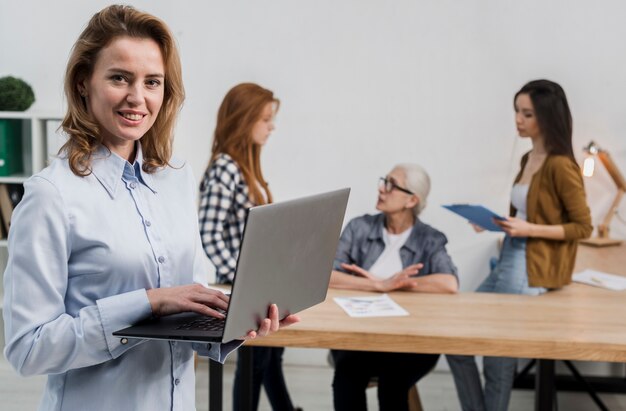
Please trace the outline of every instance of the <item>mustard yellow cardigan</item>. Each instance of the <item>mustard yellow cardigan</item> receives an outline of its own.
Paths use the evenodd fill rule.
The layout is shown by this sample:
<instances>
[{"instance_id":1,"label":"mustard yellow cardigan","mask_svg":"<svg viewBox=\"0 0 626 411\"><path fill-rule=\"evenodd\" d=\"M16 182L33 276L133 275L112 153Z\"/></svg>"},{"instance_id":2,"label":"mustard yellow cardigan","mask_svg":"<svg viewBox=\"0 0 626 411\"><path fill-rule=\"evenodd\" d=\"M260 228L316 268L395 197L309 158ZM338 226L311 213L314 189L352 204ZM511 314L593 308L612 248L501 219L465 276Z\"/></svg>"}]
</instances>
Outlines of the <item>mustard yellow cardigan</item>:
<instances>
[{"instance_id":1,"label":"mustard yellow cardigan","mask_svg":"<svg viewBox=\"0 0 626 411\"><path fill-rule=\"evenodd\" d=\"M581 171L574 160L565 155L549 155L541 167L532 177L527 197L527 222L545 225L562 225L565 233L564 240L555 240L529 237L527 240L526 257L529 285L533 287L559 288L570 283L576 256L578 240L589 237L592 231L591 217L585 194ZM528 152L522 158L520 171L515 180L516 184L520 180L528 158ZM515 215L517 210L511 205L511 216Z\"/></svg>"}]
</instances>

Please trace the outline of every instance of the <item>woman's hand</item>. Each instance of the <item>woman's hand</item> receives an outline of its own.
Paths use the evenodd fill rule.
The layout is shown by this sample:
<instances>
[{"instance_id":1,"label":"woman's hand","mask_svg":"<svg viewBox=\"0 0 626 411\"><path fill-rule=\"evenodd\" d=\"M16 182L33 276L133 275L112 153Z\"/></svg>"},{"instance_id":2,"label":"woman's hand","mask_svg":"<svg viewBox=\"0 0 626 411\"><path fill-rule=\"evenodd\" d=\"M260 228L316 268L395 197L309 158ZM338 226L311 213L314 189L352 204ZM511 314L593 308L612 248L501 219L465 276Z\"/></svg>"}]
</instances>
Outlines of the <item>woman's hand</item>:
<instances>
[{"instance_id":1,"label":"woman's hand","mask_svg":"<svg viewBox=\"0 0 626 411\"><path fill-rule=\"evenodd\" d=\"M420 263L408 266L401 271L395 274L391 277L383 280L359 266L355 264L348 264L342 263L342 268L364 278L371 280L376 291L381 292L387 292L400 289L410 289L416 285L415 280L410 277L417 275L423 266L424 265Z\"/></svg>"},{"instance_id":2,"label":"woman's hand","mask_svg":"<svg viewBox=\"0 0 626 411\"><path fill-rule=\"evenodd\" d=\"M486 230L482 227L476 224L470 222L469 224L470 224L476 233L479 233L484 231ZM496 221L495 219L494 222Z\"/></svg>"},{"instance_id":3,"label":"woman's hand","mask_svg":"<svg viewBox=\"0 0 626 411\"><path fill-rule=\"evenodd\" d=\"M341 266L343 269L357 275L375 281L379 279L371 273L359 266L355 264L352 264L342 263Z\"/></svg>"},{"instance_id":4,"label":"woman's hand","mask_svg":"<svg viewBox=\"0 0 626 411\"><path fill-rule=\"evenodd\" d=\"M267 336L277 331L281 328L294 324L300 321L300 318L296 315L288 315L283 320L279 320L279 311L276 304L270 304L268 311L268 318L263 319L259 325L259 328L255 331L251 331L241 339L254 339L254 338Z\"/></svg>"},{"instance_id":5,"label":"woman's hand","mask_svg":"<svg viewBox=\"0 0 626 411\"><path fill-rule=\"evenodd\" d=\"M384 280L378 280L377 287L378 291L383 292L388 292L403 289L411 289L417 285L415 279L411 277L417 275L424 264L418 263L406 267L401 271L395 274L391 277Z\"/></svg>"},{"instance_id":6,"label":"woman's hand","mask_svg":"<svg viewBox=\"0 0 626 411\"><path fill-rule=\"evenodd\" d=\"M194 312L208 316L220 318L224 318L225 315L215 309L227 310L229 301L229 297L218 290L206 288L200 284L190 284L181 286L162 288L156 288L147 290L148 297L152 310L153 315L158 316L163 316L185 312Z\"/></svg>"},{"instance_id":7,"label":"woman's hand","mask_svg":"<svg viewBox=\"0 0 626 411\"><path fill-rule=\"evenodd\" d=\"M504 220L494 220L494 222L504 230L506 234L512 237L533 237L533 232L534 224L530 223L525 220L520 219L515 217L508 217Z\"/></svg>"}]
</instances>

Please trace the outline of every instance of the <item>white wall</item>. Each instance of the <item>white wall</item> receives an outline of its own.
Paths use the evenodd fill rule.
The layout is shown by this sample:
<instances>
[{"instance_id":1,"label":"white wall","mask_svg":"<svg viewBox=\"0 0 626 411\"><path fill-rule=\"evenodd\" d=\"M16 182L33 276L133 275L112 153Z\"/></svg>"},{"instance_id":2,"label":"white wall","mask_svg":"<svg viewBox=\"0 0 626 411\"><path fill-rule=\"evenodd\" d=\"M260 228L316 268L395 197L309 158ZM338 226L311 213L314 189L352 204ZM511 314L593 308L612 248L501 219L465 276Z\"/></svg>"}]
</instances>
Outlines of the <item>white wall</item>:
<instances>
[{"instance_id":1,"label":"white wall","mask_svg":"<svg viewBox=\"0 0 626 411\"><path fill-rule=\"evenodd\" d=\"M528 80L545 77L559 82L568 94L575 122L574 145L578 150L592 138L611 152L620 169L626 173L625 104L626 55L624 51L626 3L617 0L600 2L527 0L523 2L475 0L405 1L344 0L340 1L161 1L136 1L134 6L162 17L174 31L181 49L187 98L178 127L175 153L189 161L199 177L207 163L217 108L227 89L241 81L255 81L273 90L282 102L275 131L263 155L263 167L278 200L342 186L353 187L347 218L373 211L377 178L387 172L394 163L408 161L420 163L430 172L434 186L423 219L448 234L450 251L460 270L463 289L473 289L487 273L488 256L495 254L496 237L490 234L476 235L465 222L438 206L450 202L478 202L506 214L510 185L521 155L530 145L515 136L512 96ZM62 77L70 47L90 16L108 3L101 1L21 1L0 0L0 75L15 75L33 84L38 99L32 110L63 112ZM595 222L605 213L616 190L603 169L587 184ZM614 219L613 236L626 238L626 225ZM626 200L619 211L626 218Z\"/></svg>"}]
</instances>

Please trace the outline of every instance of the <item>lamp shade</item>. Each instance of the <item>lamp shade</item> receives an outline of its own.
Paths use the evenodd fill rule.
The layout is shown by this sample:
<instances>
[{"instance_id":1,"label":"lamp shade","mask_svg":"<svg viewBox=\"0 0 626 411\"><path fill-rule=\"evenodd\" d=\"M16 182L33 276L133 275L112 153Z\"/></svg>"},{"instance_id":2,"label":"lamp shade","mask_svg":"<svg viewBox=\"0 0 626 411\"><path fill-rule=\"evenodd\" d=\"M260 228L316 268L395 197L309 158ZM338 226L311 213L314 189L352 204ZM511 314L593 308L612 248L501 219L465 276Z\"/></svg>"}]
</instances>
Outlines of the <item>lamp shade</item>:
<instances>
[{"instance_id":1,"label":"lamp shade","mask_svg":"<svg viewBox=\"0 0 626 411\"><path fill-rule=\"evenodd\" d=\"M592 176L595 168L595 156L599 159L611 177L617 187L617 193L610 208L597 228L597 237L580 241L581 244L596 246L602 246L617 245L621 244L621 240L611 239L609 236L609 228L611 220L616 211L621 199L626 191L626 181L607 151L602 149L592 140L584 149L586 157L583 163L583 175L588 177Z\"/></svg>"}]
</instances>

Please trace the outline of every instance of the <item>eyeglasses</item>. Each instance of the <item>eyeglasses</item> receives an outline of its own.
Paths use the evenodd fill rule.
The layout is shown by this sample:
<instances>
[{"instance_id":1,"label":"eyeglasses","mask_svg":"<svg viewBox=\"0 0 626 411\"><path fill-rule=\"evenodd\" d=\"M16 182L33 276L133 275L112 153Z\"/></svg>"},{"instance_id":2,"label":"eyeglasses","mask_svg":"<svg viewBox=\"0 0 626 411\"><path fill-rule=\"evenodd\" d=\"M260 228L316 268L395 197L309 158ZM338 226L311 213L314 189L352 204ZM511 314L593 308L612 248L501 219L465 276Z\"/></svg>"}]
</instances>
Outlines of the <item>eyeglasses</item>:
<instances>
[{"instance_id":1,"label":"eyeglasses","mask_svg":"<svg viewBox=\"0 0 626 411\"><path fill-rule=\"evenodd\" d=\"M380 177L379 184L379 188L381 188L384 192L388 193L395 189L410 195L414 195L415 194L411 191L398 185L390 179L385 177Z\"/></svg>"}]
</instances>

